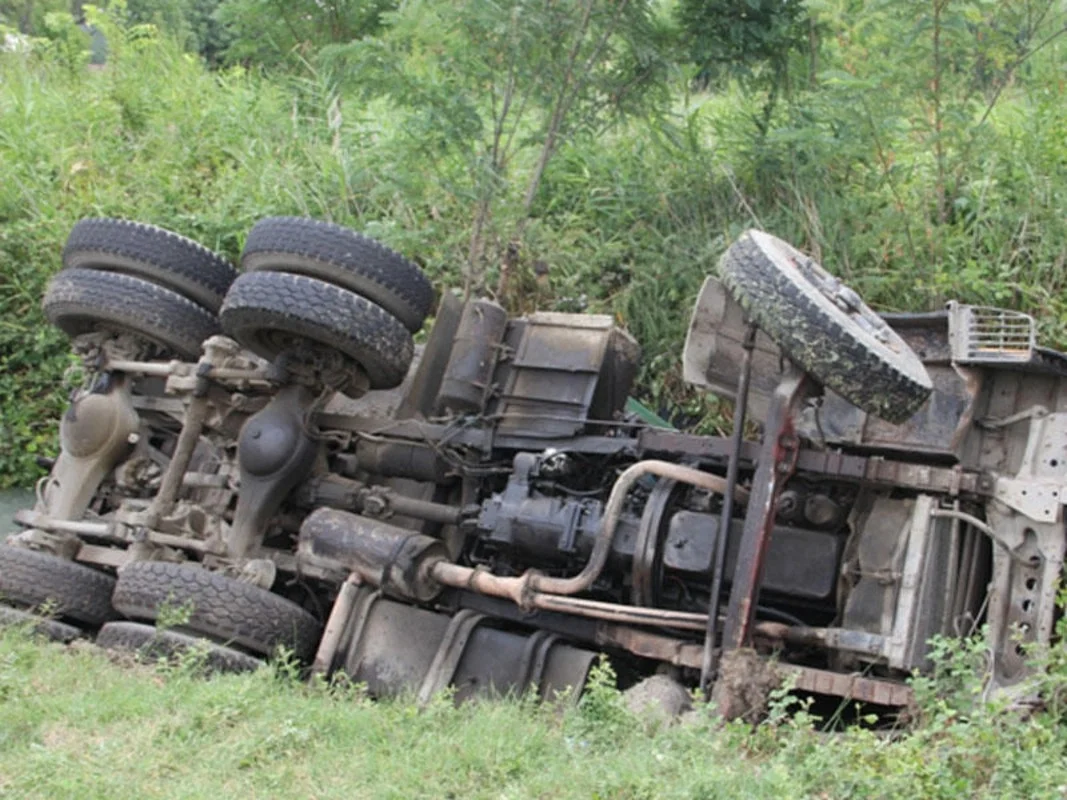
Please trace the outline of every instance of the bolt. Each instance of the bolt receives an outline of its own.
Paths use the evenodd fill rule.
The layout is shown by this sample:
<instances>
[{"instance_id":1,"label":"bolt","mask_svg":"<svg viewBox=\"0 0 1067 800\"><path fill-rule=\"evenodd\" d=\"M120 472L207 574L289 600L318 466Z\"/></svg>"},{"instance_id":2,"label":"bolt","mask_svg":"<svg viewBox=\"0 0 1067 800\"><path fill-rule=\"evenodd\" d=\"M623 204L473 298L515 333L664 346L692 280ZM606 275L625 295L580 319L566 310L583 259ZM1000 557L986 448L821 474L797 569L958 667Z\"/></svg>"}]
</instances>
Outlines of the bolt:
<instances>
[{"instance_id":1,"label":"bolt","mask_svg":"<svg viewBox=\"0 0 1067 800\"><path fill-rule=\"evenodd\" d=\"M379 516L385 513L388 507L386 500L382 497L378 495L370 495L365 498L363 508L363 513L372 516Z\"/></svg>"}]
</instances>

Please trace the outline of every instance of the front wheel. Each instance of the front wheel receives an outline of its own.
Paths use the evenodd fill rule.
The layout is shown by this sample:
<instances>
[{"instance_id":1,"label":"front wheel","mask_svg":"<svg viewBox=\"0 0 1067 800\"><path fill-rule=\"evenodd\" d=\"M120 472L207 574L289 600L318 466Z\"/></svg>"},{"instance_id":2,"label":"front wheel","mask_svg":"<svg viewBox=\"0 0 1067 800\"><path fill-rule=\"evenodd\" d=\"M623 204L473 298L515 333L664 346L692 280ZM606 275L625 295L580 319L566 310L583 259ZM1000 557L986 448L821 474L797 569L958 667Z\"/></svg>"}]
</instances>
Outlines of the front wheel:
<instances>
[{"instance_id":1,"label":"front wheel","mask_svg":"<svg viewBox=\"0 0 1067 800\"><path fill-rule=\"evenodd\" d=\"M271 656L281 647L291 649L298 659L309 660L314 654L321 631L320 625L308 612L285 598L260 588L208 570L196 564L145 561L130 563L120 570L112 601L119 612L133 619L156 621L162 614L175 616L175 626L206 636L223 645L235 645L265 656Z\"/></svg>"}]
</instances>

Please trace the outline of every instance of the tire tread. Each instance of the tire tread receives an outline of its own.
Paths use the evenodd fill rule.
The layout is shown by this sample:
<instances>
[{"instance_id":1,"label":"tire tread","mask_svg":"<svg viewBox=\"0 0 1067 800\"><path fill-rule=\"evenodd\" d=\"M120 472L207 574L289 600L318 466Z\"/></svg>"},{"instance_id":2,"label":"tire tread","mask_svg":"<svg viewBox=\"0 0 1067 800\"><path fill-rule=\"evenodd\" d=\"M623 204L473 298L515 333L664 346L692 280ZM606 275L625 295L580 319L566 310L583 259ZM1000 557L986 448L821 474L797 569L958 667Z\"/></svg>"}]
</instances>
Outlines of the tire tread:
<instances>
[{"instance_id":1,"label":"tire tread","mask_svg":"<svg viewBox=\"0 0 1067 800\"><path fill-rule=\"evenodd\" d=\"M93 626L101 624L116 617L111 604L111 597L115 584L115 577L90 567L49 554L10 545L0 545L0 597L33 608L51 604L50 611L57 616Z\"/></svg>"},{"instance_id":2,"label":"tire tread","mask_svg":"<svg viewBox=\"0 0 1067 800\"><path fill-rule=\"evenodd\" d=\"M281 646L292 648L298 658L307 659L313 655L321 629L319 624L308 612L286 599L269 591L208 570L196 564L145 561L130 563L120 570L112 601L115 608L128 618L155 621L163 605L192 606L189 617L182 627L211 637L221 642L230 642L254 652L270 656Z\"/></svg>"},{"instance_id":3,"label":"tire tread","mask_svg":"<svg viewBox=\"0 0 1067 800\"><path fill-rule=\"evenodd\" d=\"M412 332L418 331L433 305L434 297L432 285L418 266L386 246L355 231L333 223L298 217L272 217L259 220L249 234L241 256L241 266L244 271L264 270L300 274L326 281L366 297L396 317Z\"/></svg>"},{"instance_id":4,"label":"tire tread","mask_svg":"<svg viewBox=\"0 0 1067 800\"><path fill-rule=\"evenodd\" d=\"M182 357L192 360L199 358L201 343L221 330L216 316L201 306L169 289L130 275L75 268L60 271L51 279L42 302L44 313L51 323L72 338L105 327L126 330L149 340Z\"/></svg>"},{"instance_id":5,"label":"tire tread","mask_svg":"<svg viewBox=\"0 0 1067 800\"><path fill-rule=\"evenodd\" d=\"M63 267L113 271L135 275L176 291L213 312L217 312L229 286L237 276L236 269L225 258L193 240L169 230L150 224L128 220L108 218L85 218L75 224L67 240L63 254Z\"/></svg>"}]
</instances>

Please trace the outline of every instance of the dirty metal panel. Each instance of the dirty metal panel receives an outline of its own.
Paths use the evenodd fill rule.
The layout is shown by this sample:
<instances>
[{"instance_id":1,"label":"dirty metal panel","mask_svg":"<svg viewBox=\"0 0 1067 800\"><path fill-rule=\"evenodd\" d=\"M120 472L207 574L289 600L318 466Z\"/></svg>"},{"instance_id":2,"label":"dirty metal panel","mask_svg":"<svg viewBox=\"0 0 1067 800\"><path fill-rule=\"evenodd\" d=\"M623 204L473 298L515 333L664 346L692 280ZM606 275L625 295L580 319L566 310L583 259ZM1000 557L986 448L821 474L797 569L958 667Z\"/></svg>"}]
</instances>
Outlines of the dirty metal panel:
<instances>
[{"instance_id":1,"label":"dirty metal panel","mask_svg":"<svg viewBox=\"0 0 1067 800\"><path fill-rule=\"evenodd\" d=\"M599 377L591 408L591 418L608 420L613 419L626 405L640 366L642 350L636 339L622 328L613 328L610 335L607 352Z\"/></svg>"},{"instance_id":2,"label":"dirty metal panel","mask_svg":"<svg viewBox=\"0 0 1067 800\"><path fill-rule=\"evenodd\" d=\"M414 691L423 703L448 686L454 686L456 702L489 694L520 694L533 687L548 699L570 687L580 693L597 653L568 643L559 636L542 630L528 634L499 627L502 622L467 608L452 616L367 594L353 605L341 650L342 670L355 680L366 684L370 695L381 698Z\"/></svg>"},{"instance_id":3,"label":"dirty metal panel","mask_svg":"<svg viewBox=\"0 0 1067 800\"><path fill-rule=\"evenodd\" d=\"M586 422L613 329L612 317L604 315L581 315L542 313L526 318L505 379L498 409L501 419L498 430L501 434L520 433L548 438L572 436L580 432Z\"/></svg>"},{"instance_id":4,"label":"dirty metal panel","mask_svg":"<svg viewBox=\"0 0 1067 800\"><path fill-rule=\"evenodd\" d=\"M473 631L452 679L456 701L460 702L477 696L521 694L532 688L541 696L549 699L569 689L580 694L597 653L565 644L557 635L540 632L525 635L482 625Z\"/></svg>"},{"instance_id":5,"label":"dirty metal panel","mask_svg":"<svg viewBox=\"0 0 1067 800\"><path fill-rule=\"evenodd\" d=\"M861 496L850 523L854 533L849 542L847 555L842 567L842 577L848 589L842 611L841 628L863 631L888 637L891 632L904 557L913 514L914 500Z\"/></svg>"},{"instance_id":6,"label":"dirty metal panel","mask_svg":"<svg viewBox=\"0 0 1067 800\"><path fill-rule=\"evenodd\" d=\"M1029 424L1021 465L1015 477L997 476L994 491L995 498L1032 520L1043 523L1057 523L1061 518L1061 508L1067 497L1067 412L1048 413L1043 407L1034 406L1032 414L1018 420L1013 427L1019 428L1028 420Z\"/></svg>"},{"instance_id":7,"label":"dirty metal panel","mask_svg":"<svg viewBox=\"0 0 1067 800\"><path fill-rule=\"evenodd\" d=\"M537 407L544 405L549 408L555 405L567 405L582 408L589 388L591 372L564 374L522 370L517 374L513 385L505 396L508 401L508 409L522 406Z\"/></svg>"},{"instance_id":8,"label":"dirty metal panel","mask_svg":"<svg viewBox=\"0 0 1067 800\"><path fill-rule=\"evenodd\" d=\"M554 314L551 321L545 320L541 314L528 317L526 333L515 355L513 362L516 366L547 369L554 371L599 371L612 326L611 317L604 315L593 316L593 324L589 324L589 320L581 319L582 325L576 325L569 315Z\"/></svg>"},{"instance_id":9,"label":"dirty metal panel","mask_svg":"<svg viewBox=\"0 0 1067 800\"><path fill-rule=\"evenodd\" d=\"M361 635L351 645L344 663L344 671L357 681L365 683L371 696L392 696L418 688L429 669L449 624L449 617L418 608L388 601L380 601L374 605L362 627Z\"/></svg>"},{"instance_id":10,"label":"dirty metal panel","mask_svg":"<svg viewBox=\"0 0 1067 800\"><path fill-rule=\"evenodd\" d=\"M1067 492L1067 484L1047 482L1040 482L1030 479L1014 479L997 477L993 496L1001 502L1034 521L1044 523L1054 523L1059 521L1064 497Z\"/></svg>"},{"instance_id":11,"label":"dirty metal panel","mask_svg":"<svg viewBox=\"0 0 1067 800\"><path fill-rule=\"evenodd\" d=\"M963 434L970 424L978 388L977 382L969 384L948 365L926 365L934 386L930 399L910 418L901 424L893 424L864 412L833 392L827 392L820 408L806 410L798 427L802 436L816 441L822 438L831 443L922 453L956 456Z\"/></svg>"},{"instance_id":12,"label":"dirty metal panel","mask_svg":"<svg viewBox=\"0 0 1067 800\"><path fill-rule=\"evenodd\" d=\"M739 380L747 326L742 307L734 301L717 278L709 276L705 281L692 313L683 353L683 378L688 384L705 388L726 399L734 401ZM758 422L766 417L770 397L778 383L781 367L780 348L761 330L756 336L747 413Z\"/></svg>"},{"instance_id":13,"label":"dirty metal panel","mask_svg":"<svg viewBox=\"0 0 1067 800\"><path fill-rule=\"evenodd\" d=\"M404 419L416 416L427 418L433 414L435 402L449 358L450 353L461 318L464 304L458 297L450 292L444 292L436 312L434 323L424 347L416 350L416 356L403 383L394 391L400 399L395 414L396 419ZM368 412L361 409L360 413L369 416Z\"/></svg>"},{"instance_id":14,"label":"dirty metal panel","mask_svg":"<svg viewBox=\"0 0 1067 800\"><path fill-rule=\"evenodd\" d=\"M780 673L793 680L793 687L798 690L838 697L850 700L896 707L906 707L912 704L914 697L912 690L906 685L890 681L788 664L779 664L777 668Z\"/></svg>"}]
</instances>

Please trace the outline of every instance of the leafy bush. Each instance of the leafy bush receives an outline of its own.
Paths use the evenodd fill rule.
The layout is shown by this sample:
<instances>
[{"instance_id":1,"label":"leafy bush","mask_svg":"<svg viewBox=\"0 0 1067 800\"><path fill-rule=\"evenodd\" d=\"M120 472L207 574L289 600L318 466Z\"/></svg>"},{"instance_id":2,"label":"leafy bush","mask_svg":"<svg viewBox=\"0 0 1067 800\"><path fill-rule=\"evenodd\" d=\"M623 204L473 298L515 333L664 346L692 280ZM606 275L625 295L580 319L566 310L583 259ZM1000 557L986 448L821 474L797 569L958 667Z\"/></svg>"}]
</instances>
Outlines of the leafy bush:
<instances>
[{"instance_id":1,"label":"leafy bush","mask_svg":"<svg viewBox=\"0 0 1067 800\"><path fill-rule=\"evenodd\" d=\"M299 71L271 76L240 67L211 71L160 28L84 7L109 40L109 66L88 72L84 47L44 43L26 52L0 52L0 408L0 485L33 481L35 454L55 451L54 423L68 391L61 379L70 362L63 339L45 325L37 306L47 280L58 268L64 237L77 219L93 214L135 218L172 228L235 259L251 224L266 214L302 214L354 226L411 256L440 286L493 285L509 259L511 308L611 312L637 336L645 351L637 395L663 415L706 431L724 426L719 402L682 385L679 359L688 313L702 280L730 241L747 226L767 229L807 250L882 310L930 310L950 298L1035 312L1049 344L1067 343L1067 159L1060 131L1067 127L1067 88L1061 79L1063 11L1053 3L935 2L914 12L912 6L825 0L805 6L816 36L789 57L803 59L810 79L766 109L772 87L727 80L713 92L693 95L662 59L670 28L636 2L632 8L641 37L613 43L623 77L646 57L656 83L617 106L628 115L581 113L561 127L555 143L544 149L553 86L527 74L529 99L506 161L493 161L492 135L509 73L477 54L495 53L508 64L508 36L529 35L523 53L552 52L543 31L523 32L496 7L470 0L481 16L457 17L455 8L420 21L418 3L376 19L389 28L356 45L302 53ZM594 109L613 85L607 75L582 89L574 103ZM69 18L53 18L57 31L69 30ZM550 153L536 182L539 154Z\"/></svg>"}]
</instances>

